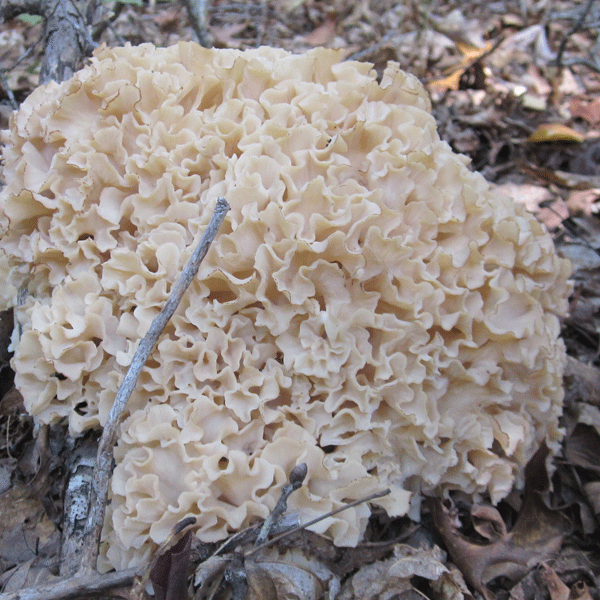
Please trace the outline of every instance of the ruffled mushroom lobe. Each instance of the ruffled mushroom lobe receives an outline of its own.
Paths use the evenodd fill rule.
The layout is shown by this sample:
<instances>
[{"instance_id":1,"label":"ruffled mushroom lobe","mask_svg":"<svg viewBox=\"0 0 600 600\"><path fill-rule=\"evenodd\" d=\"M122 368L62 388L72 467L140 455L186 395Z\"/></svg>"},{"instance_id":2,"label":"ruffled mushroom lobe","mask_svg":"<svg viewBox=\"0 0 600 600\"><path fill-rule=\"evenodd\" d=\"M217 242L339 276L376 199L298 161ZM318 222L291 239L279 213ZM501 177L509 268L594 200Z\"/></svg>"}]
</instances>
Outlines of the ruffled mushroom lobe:
<instances>
[{"instance_id":1,"label":"ruffled mushroom lobe","mask_svg":"<svg viewBox=\"0 0 600 600\"><path fill-rule=\"evenodd\" d=\"M319 48L301 56L270 48L242 51L205 49L187 42L171 48L131 47L98 50L91 64L66 82L37 88L14 116L2 138L5 187L0 193L0 262L3 305L15 305L18 289L27 289L27 300L16 309L22 334L14 339L16 380L28 410L45 424L66 417L74 435L104 423L134 349L163 303L207 223L216 197L225 195L232 208L220 234L142 374L117 446L111 510L105 529L107 562L119 569L138 563L186 516L197 517L199 538L213 542L269 514L294 465L307 463L306 484L289 499L304 521L389 486L391 494L377 502L392 515L417 514L420 493L458 489L497 501L522 482L522 468L544 440L555 451L559 442L565 348L559 337L559 317L567 312L570 265L558 257L544 227L512 200L499 195L439 138L427 95L417 80L390 63L379 83L369 64L340 61L340 53ZM356 545L365 529L370 509L360 505L314 527L341 545Z\"/></svg>"}]
</instances>

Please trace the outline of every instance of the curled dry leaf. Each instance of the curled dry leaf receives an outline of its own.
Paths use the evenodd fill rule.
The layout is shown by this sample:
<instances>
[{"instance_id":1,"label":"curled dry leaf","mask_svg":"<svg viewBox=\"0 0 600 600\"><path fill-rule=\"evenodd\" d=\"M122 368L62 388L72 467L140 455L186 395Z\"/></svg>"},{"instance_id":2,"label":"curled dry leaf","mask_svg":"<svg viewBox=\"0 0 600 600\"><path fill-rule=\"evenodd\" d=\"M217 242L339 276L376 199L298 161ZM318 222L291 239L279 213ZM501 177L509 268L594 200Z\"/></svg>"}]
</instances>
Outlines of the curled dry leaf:
<instances>
[{"instance_id":1,"label":"curled dry leaf","mask_svg":"<svg viewBox=\"0 0 600 600\"><path fill-rule=\"evenodd\" d=\"M160 556L156 562L150 574L150 579L153 585L156 600L182 600L187 597L187 573L190 559L191 539L192 541L191 531L188 530L177 542Z\"/></svg>"},{"instance_id":2,"label":"curled dry leaf","mask_svg":"<svg viewBox=\"0 0 600 600\"><path fill-rule=\"evenodd\" d=\"M413 548L407 545L398 545L395 549L395 561L389 569L389 575L400 578L410 578L414 576L418 576L430 580L437 580L443 574L448 572L447 568L443 563L445 558L445 554L439 547L435 546L431 549Z\"/></svg>"},{"instance_id":3,"label":"curled dry leaf","mask_svg":"<svg viewBox=\"0 0 600 600\"><path fill-rule=\"evenodd\" d=\"M317 560L307 556L299 549L293 549L280 556L275 550L268 553L259 561L246 561L246 570L248 579L249 593L248 600L317 600L327 593L334 598L339 588L339 580L321 563Z\"/></svg>"},{"instance_id":4,"label":"curled dry leaf","mask_svg":"<svg viewBox=\"0 0 600 600\"><path fill-rule=\"evenodd\" d=\"M565 442L565 456L570 464L592 471L600 476L600 436L594 427L580 422Z\"/></svg>"},{"instance_id":5,"label":"curled dry leaf","mask_svg":"<svg viewBox=\"0 0 600 600\"><path fill-rule=\"evenodd\" d=\"M472 506L471 517L475 530L483 537L491 541L505 538L507 534L506 525L499 512L494 506L487 505Z\"/></svg>"},{"instance_id":6,"label":"curled dry leaf","mask_svg":"<svg viewBox=\"0 0 600 600\"><path fill-rule=\"evenodd\" d=\"M436 595L439 600L475 600L469 590L462 574L455 566L449 565L447 574L446 572L436 581L431 582L431 586Z\"/></svg>"},{"instance_id":7,"label":"curled dry leaf","mask_svg":"<svg viewBox=\"0 0 600 600\"><path fill-rule=\"evenodd\" d=\"M195 524L196 519L191 517L181 521L174 526L171 536L160 545L142 577L137 578L131 596L133 600L140 600L146 597L144 591L148 581L152 583L156 600L183 600L187 598L188 570L190 563L191 544L192 538L190 527Z\"/></svg>"},{"instance_id":8,"label":"curled dry leaf","mask_svg":"<svg viewBox=\"0 0 600 600\"><path fill-rule=\"evenodd\" d=\"M575 403L572 408L576 423L573 429L570 433L565 441L565 456L568 461L572 465L600 473L600 409L587 403Z\"/></svg>"},{"instance_id":9,"label":"curled dry leaf","mask_svg":"<svg viewBox=\"0 0 600 600\"><path fill-rule=\"evenodd\" d=\"M195 591L194 600L219 600L230 597L228 591L222 590L221 581L228 578L226 572L237 561L236 570L247 585L246 600L318 600L324 597L336 598L340 587L339 578L325 566L322 560L311 556L300 548L292 548L284 552L271 548L262 551L259 559L242 561L242 555L213 556L198 566L194 579Z\"/></svg>"},{"instance_id":10,"label":"curled dry leaf","mask_svg":"<svg viewBox=\"0 0 600 600\"><path fill-rule=\"evenodd\" d=\"M430 505L435 525L442 536L453 561L462 572L468 584L489 600L495 596L485 585L500 575L515 580L525 575L531 566L539 563L559 550L563 537L572 529L569 520L560 513L548 508L541 497L549 488L549 481L545 464L548 454L548 449L543 446L529 463L526 469L526 484L525 495L521 511L513 529L492 543L483 544L472 540L460 533L452 517L453 507L447 508L439 499L430 499Z\"/></svg>"},{"instance_id":11,"label":"curled dry leaf","mask_svg":"<svg viewBox=\"0 0 600 600\"><path fill-rule=\"evenodd\" d=\"M576 583L572 586L570 600L593 600L593 598L588 587L586 583L582 581Z\"/></svg>"}]
</instances>

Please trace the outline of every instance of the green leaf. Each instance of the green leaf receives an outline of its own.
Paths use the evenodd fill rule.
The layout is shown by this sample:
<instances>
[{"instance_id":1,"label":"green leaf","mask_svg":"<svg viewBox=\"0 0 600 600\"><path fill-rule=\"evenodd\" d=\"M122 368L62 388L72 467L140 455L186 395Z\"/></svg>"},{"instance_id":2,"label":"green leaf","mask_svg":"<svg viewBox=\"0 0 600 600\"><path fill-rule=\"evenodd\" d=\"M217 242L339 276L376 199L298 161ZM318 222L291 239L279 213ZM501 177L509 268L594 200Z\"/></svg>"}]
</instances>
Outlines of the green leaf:
<instances>
[{"instance_id":1,"label":"green leaf","mask_svg":"<svg viewBox=\"0 0 600 600\"><path fill-rule=\"evenodd\" d=\"M39 23L44 19L39 15L35 15L27 13L23 13L18 16L18 19L22 21L28 25L31 26L37 25Z\"/></svg>"}]
</instances>

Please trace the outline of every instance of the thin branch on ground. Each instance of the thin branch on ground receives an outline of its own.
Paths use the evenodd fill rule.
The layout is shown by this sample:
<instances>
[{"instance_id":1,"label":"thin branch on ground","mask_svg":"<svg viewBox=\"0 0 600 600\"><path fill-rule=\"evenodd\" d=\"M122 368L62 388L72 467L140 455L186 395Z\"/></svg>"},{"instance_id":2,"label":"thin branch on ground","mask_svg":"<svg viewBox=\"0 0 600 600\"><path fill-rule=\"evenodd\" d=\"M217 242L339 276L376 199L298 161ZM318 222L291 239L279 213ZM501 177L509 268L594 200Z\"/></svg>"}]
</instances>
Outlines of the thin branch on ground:
<instances>
[{"instance_id":1,"label":"thin branch on ground","mask_svg":"<svg viewBox=\"0 0 600 600\"><path fill-rule=\"evenodd\" d=\"M77 598L100 594L117 587L131 586L139 569L131 569L103 574L97 573L82 575L77 575L73 577L56 579L44 584L9 593L0 593L0 600L71 600Z\"/></svg>"}]
</instances>

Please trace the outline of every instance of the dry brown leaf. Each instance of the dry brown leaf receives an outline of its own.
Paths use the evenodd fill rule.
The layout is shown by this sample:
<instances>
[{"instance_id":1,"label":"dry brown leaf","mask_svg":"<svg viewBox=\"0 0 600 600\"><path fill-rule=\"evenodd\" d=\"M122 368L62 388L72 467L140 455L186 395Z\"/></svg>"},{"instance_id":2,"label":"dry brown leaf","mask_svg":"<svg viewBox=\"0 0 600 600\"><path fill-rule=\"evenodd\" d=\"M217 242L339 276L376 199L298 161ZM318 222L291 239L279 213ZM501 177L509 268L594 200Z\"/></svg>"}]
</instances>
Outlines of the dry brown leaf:
<instances>
[{"instance_id":1,"label":"dry brown leaf","mask_svg":"<svg viewBox=\"0 0 600 600\"><path fill-rule=\"evenodd\" d=\"M467 585L461 572L454 565L449 565L448 572L443 574L439 580L431 582L431 587L436 592L438 600L473 600L473 597L469 591Z\"/></svg>"},{"instance_id":2,"label":"dry brown leaf","mask_svg":"<svg viewBox=\"0 0 600 600\"><path fill-rule=\"evenodd\" d=\"M14 471L17 461L15 458L9 458L0 458L0 496L9 490L11 486L12 475Z\"/></svg>"},{"instance_id":3,"label":"dry brown leaf","mask_svg":"<svg viewBox=\"0 0 600 600\"><path fill-rule=\"evenodd\" d=\"M173 3L166 9L161 10L151 18L158 25L163 28L167 28L177 26L182 19L182 7L178 4Z\"/></svg>"},{"instance_id":4,"label":"dry brown leaf","mask_svg":"<svg viewBox=\"0 0 600 600\"><path fill-rule=\"evenodd\" d=\"M244 22L223 26L221 27L211 27L210 31L213 36L218 47L229 48L240 48L243 40L240 40L237 36L248 27L246 22Z\"/></svg>"},{"instance_id":5,"label":"dry brown leaf","mask_svg":"<svg viewBox=\"0 0 600 600\"><path fill-rule=\"evenodd\" d=\"M542 577L549 591L551 600L569 600L570 594L570 589L559 578L555 571L546 566L545 565L542 573Z\"/></svg>"},{"instance_id":6,"label":"dry brown leaf","mask_svg":"<svg viewBox=\"0 0 600 600\"><path fill-rule=\"evenodd\" d=\"M0 416L8 416L20 414L24 414L25 410L23 404L23 398L20 392L13 386L0 400Z\"/></svg>"},{"instance_id":7,"label":"dry brown leaf","mask_svg":"<svg viewBox=\"0 0 600 600\"><path fill-rule=\"evenodd\" d=\"M444 563L445 553L437 545L430 548L416 548L403 544L397 544L394 549L394 557L361 566L357 573L345 582L338 600L377 600L409 597L414 591L411 582L411 577L420 577L439 584L436 589L445 589L445 595L440 594L441 598L455 598L456 600L464 598L461 592L460 578L447 577L442 583L441 578L451 574Z\"/></svg>"},{"instance_id":8,"label":"dry brown leaf","mask_svg":"<svg viewBox=\"0 0 600 600\"><path fill-rule=\"evenodd\" d=\"M431 93L437 93L441 94L449 90L455 91L459 89L460 80L465 71L465 68L460 68L448 75L448 76L431 81L426 85Z\"/></svg>"},{"instance_id":9,"label":"dry brown leaf","mask_svg":"<svg viewBox=\"0 0 600 600\"><path fill-rule=\"evenodd\" d=\"M439 547L435 546L429 549L419 548L414 548L407 545L399 544L395 549L395 555L397 559L390 567L388 573L393 577L410 579L411 577L416 576L431 580L437 580L443 574L449 571L443 563L445 558L444 554Z\"/></svg>"},{"instance_id":10,"label":"dry brown leaf","mask_svg":"<svg viewBox=\"0 0 600 600\"><path fill-rule=\"evenodd\" d=\"M245 565L248 587L248 600L318 600L324 596L329 597L336 597L340 587L339 579L317 558L308 554L299 548L293 548L283 552L275 548L262 550L257 560L246 558Z\"/></svg>"},{"instance_id":11,"label":"dry brown leaf","mask_svg":"<svg viewBox=\"0 0 600 600\"><path fill-rule=\"evenodd\" d=\"M572 586L570 600L593 600L593 598L586 583L582 581L576 583Z\"/></svg>"},{"instance_id":12,"label":"dry brown leaf","mask_svg":"<svg viewBox=\"0 0 600 600\"><path fill-rule=\"evenodd\" d=\"M258 563L247 561L246 566L247 579L249 588L248 600L317 600L323 596L325 589L321 581L311 569L286 562L267 561Z\"/></svg>"},{"instance_id":13,"label":"dry brown leaf","mask_svg":"<svg viewBox=\"0 0 600 600\"><path fill-rule=\"evenodd\" d=\"M583 190L600 188L600 176L589 175L560 171L558 170L554 171L546 168L523 164L519 166L523 171L532 175L548 183L552 183L561 187L569 189L574 189Z\"/></svg>"},{"instance_id":14,"label":"dry brown leaf","mask_svg":"<svg viewBox=\"0 0 600 600\"><path fill-rule=\"evenodd\" d=\"M399 594L412 589L409 579L391 577L389 574L389 567L394 563L395 559L389 559L385 561L380 561L363 566L359 570L352 578L345 583L341 593L337 600L379 600L382 598L391 598Z\"/></svg>"},{"instance_id":15,"label":"dry brown leaf","mask_svg":"<svg viewBox=\"0 0 600 600\"><path fill-rule=\"evenodd\" d=\"M150 580L153 586L156 600L183 600L188 597L187 592L187 575L190 559L191 540L192 540L191 532L189 529L175 544L162 553L156 561L150 573Z\"/></svg>"},{"instance_id":16,"label":"dry brown leaf","mask_svg":"<svg viewBox=\"0 0 600 600\"><path fill-rule=\"evenodd\" d=\"M31 497L31 491L29 487L22 484L13 484L10 490L0 496L0 558L0 562L8 566L21 564L36 557L36 548L40 549L58 542L58 533L52 521L48 518L40 500Z\"/></svg>"},{"instance_id":17,"label":"dry brown leaf","mask_svg":"<svg viewBox=\"0 0 600 600\"><path fill-rule=\"evenodd\" d=\"M590 125L595 126L600 124L600 98L596 96L590 97L581 97L572 99L570 103L569 108L572 117L586 120Z\"/></svg>"},{"instance_id":18,"label":"dry brown leaf","mask_svg":"<svg viewBox=\"0 0 600 600\"><path fill-rule=\"evenodd\" d=\"M464 42L456 41L456 46L463 57L459 64L451 69L451 73L442 78L430 81L427 85L429 89L432 93L443 93L449 90L455 91L458 90L465 75L478 67L483 70L478 60L492 48L492 44L488 42L481 47ZM481 86L469 86L477 89Z\"/></svg>"},{"instance_id":19,"label":"dry brown leaf","mask_svg":"<svg viewBox=\"0 0 600 600\"><path fill-rule=\"evenodd\" d=\"M600 190L575 190L570 192L566 203L571 215L588 215L596 214L600 209L598 202L600 199Z\"/></svg>"},{"instance_id":20,"label":"dry brown leaf","mask_svg":"<svg viewBox=\"0 0 600 600\"><path fill-rule=\"evenodd\" d=\"M594 482L587 483L583 485L583 489L587 499L593 511L596 518L600 518L600 481L592 481Z\"/></svg>"},{"instance_id":21,"label":"dry brown leaf","mask_svg":"<svg viewBox=\"0 0 600 600\"><path fill-rule=\"evenodd\" d=\"M571 464L594 472L600 475L600 436L597 431L593 426L583 423L579 423L565 441L565 445L564 452L566 460Z\"/></svg>"},{"instance_id":22,"label":"dry brown leaf","mask_svg":"<svg viewBox=\"0 0 600 600\"><path fill-rule=\"evenodd\" d=\"M490 41L481 46L469 44L469 43L458 41L456 41L456 46L463 56L465 60L470 62L475 61L481 58L481 57L492 49L493 45Z\"/></svg>"},{"instance_id":23,"label":"dry brown leaf","mask_svg":"<svg viewBox=\"0 0 600 600\"><path fill-rule=\"evenodd\" d=\"M473 541L459 532L451 514L453 508L446 508L439 499L430 499L430 506L435 526L442 536L453 561L462 572L467 582L488 600L495 597L485 585L499 575L514 580L524 576L532 565L538 564L546 558L558 551L564 537L571 529L571 523L560 512L549 509L543 501L542 496L549 488L549 481L545 464L549 451L544 445L529 462L525 472L526 486L523 506L512 531L493 543L484 544Z\"/></svg>"},{"instance_id":24,"label":"dry brown leaf","mask_svg":"<svg viewBox=\"0 0 600 600\"><path fill-rule=\"evenodd\" d=\"M1 589L5 593L17 592L26 586L29 575L34 559L34 558L29 559L29 560L22 562L12 569L7 574L6 580Z\"/></svg>"},{"instance_id":25,"label":"dry brown leaf","mask_svg":"<svg viewBox=\"0 0 600 600\"><path fill-rule=\"evenodd\" d=\"M334 17L329 17L320 25L307 35L302 38L302 41L307 44L313 46L325 46L335 37L336 31L336 21Z\"/></svg>"}]
</instances>

